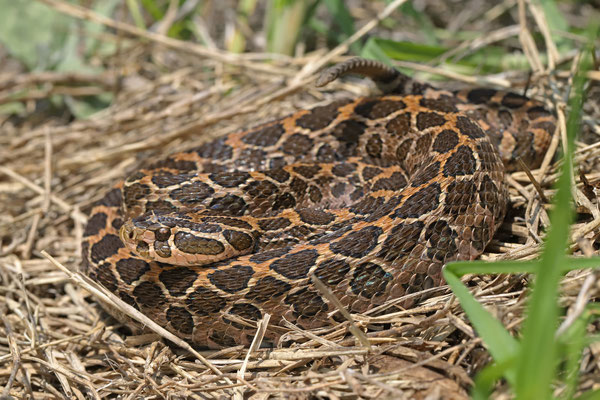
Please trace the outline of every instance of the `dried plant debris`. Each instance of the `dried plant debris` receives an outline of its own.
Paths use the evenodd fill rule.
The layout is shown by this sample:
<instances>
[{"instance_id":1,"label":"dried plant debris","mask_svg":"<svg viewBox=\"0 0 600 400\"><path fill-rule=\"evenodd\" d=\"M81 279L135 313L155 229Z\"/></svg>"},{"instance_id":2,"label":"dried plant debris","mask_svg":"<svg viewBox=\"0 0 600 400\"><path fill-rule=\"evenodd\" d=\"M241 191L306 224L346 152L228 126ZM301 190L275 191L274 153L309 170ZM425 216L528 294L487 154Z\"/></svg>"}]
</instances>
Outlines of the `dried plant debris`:
<instances>
[{"instance_id":1,"label":"dried plant debris","mask_svg":"<svg viewBox=\"0 0 600 400\"><path fill-rule=\"evenodd\" d=\"M128 31L118 24L112 28L122 37L122 50L105 63L115 66L103 74L29 72L11 62L0 66L0 105L24 89L42 88L17 99L25 106L19 117L0 117L0 399L21 398L223 399L311 398L320 399L380 398L399 399L467 399L474 375L491 359L447 286L431 291L429 299L408 311L390 303L328 328L309 332L292 327L277 348L245 348L237 346L216 351L186 349L150 331L133 331L107 314L96 302L102 291L76 274L80 264L80 242L90 207L109 187L145 162L301 108L327 103L338 98L366 95L372 88L360 80L337 81L320 92L313 87L314 71L321 64L342 60L340 50L272 59L261 53L232 54L173 40L159 33ZM556 173L558 138L541 169L508 175L511 203L510 213L482 259L533 259L539 252L549 223L548 214ZM584 118L585 130L575 154L579 172L574 192L578 216L572 228L571 253L586 256L598 254L600 230L598 192L600 185L600 120L597 90L591 87ZM522 320L529 276L472 276L466 280L479 299L507 328L517 332ZM111 106L84 119L74 119L69 112L44 107L54 95L90 95L110 91L114 97ZM596 299L600 290L594 271L572 271L563 279L560 303L565 310L577 306L577 298ZM564 114L564 96L570 83L568 73L550 77L537 76L529 82L528 94L547 101L548 106ZM595 344L584 349L580 391L600 386L599 347ZM492 83L523 90L529 77L520 74L496 76ZM443 5L436 15L443 20L450 14L478 26L446 2L431 2ZM471 84L490 83L485 79L453 72L451 77ZM363 25L373 20L383 8L361 8ZM351 326L363 333L367 346L350 333ZM427 66L425 71L448 75L448 69ZM598 86L600 75L592 70L590 86ZM465 54L482 44L465 41ZM495 397L506 398L505 388L497 387ZM47 0L56 7L69 7L68 3ZM540 56L531 52L532 64Z\"/></svg>"}]
</instances>

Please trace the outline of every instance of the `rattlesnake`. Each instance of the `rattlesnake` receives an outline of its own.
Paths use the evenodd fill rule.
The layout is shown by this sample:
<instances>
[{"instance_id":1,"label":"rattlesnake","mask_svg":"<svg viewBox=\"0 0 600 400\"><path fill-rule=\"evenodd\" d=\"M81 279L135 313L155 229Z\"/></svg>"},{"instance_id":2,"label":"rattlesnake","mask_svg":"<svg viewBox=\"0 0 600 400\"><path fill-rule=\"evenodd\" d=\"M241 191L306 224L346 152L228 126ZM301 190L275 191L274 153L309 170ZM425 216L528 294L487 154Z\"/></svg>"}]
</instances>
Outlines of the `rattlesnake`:
<instances>
[{"instance_id":1,"label":"rattlesnake","mask_svg":"<svg viewBox=\"0 0 600 400\"><path fill-rule=\"evenodd\" d=\"M453 260L470 260L479 256L504 218L508 197L504 176L505 167L513 170L513 160L518 156L533 168L538 166L554 131L556 120L540 103L520 95L488 89L472 89L449 93L415 81L399 72L374 61L354 59L324 71L318 83L323 84L349 72L370 76L386 94L375 97L340 100L213 140L188 151L176 153L137 172L111 189L93 208L84 234L82 271L180 337L196 345L214 347L249 343L254 336L256 322L266 313L271 314L271 326L264 337L276 341L284 330L278 326L284 319L303 328L321 327L338 319L335 310L309 278L313 274L326 285L350 312L363 312L389 300L442 284L442 265ZM409 307L416 299L410 296L403 304Z\"/></svg>"}]
</instances>

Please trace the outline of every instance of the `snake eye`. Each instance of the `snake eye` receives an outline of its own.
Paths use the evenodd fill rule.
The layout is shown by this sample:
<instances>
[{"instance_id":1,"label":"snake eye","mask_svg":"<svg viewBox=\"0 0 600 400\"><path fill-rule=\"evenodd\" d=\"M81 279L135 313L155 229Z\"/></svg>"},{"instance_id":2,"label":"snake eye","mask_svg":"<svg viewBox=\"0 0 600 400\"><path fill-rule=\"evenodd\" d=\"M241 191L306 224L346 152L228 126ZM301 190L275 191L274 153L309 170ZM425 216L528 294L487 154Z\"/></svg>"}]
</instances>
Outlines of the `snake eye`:
<instances>
[{"instance_id":1,"label":"snake eye","mask_svg":"<svg viewBox=\"0 0 600 400\"><path fill-rule=\"evenodd\" d=\"M162 227L155 231L155 236L156 240L160 241L164 241L163 242L168 240L170 236L170 229L165 227Z\"/></svg>"}]
</instances>

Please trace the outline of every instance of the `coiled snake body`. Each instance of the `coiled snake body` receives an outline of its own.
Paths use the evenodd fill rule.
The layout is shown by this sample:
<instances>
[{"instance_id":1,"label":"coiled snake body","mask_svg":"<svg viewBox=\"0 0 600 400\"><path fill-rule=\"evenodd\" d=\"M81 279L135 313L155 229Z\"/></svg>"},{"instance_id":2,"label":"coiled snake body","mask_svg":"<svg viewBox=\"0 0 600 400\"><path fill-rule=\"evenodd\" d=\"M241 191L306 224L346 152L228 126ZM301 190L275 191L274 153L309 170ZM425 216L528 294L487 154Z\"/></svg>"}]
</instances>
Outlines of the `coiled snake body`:
<instances>
[{"instance_id":1,"label":"coiled snake body","mask_svg":"<svg viewBox=\"0 0 600 400\"><path fill-rule=\"evenodd\" d=\"M508 197L503 167L512 168L511 160L518 156L532 167L538 166L554 130L555 118L539 103L519 95L482 88L450 93L414 81L392 69L375 62L354 59L329 69L321 77L321 84L349 72L370 76L387 94L377 97L336 101L209 142L189 151L178 153L137 172L113 188L93 208L84 234L82 271L169 330L196 345L214 347L249 343L254 336L256 321L269 312L272 321L265 338L276 340L284 330L276 326L284 319L305 329L327 325L335 309L318 291L309 277L313 274L328 286L350 312L363 312L386 301L441 284L441 269L448 261L474 259L480 255L504 217ZM410 306L415 297L408 296L403 305Z\"/></svg>"}]
</instances>

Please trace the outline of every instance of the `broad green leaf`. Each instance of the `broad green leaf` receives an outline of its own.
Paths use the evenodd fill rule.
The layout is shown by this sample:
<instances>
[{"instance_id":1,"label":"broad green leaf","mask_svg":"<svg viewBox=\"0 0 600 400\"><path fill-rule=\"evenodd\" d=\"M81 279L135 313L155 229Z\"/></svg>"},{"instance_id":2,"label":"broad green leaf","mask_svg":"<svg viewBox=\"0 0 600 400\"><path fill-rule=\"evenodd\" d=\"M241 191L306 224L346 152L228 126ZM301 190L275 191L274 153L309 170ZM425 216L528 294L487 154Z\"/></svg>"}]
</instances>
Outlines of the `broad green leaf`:
<instances>
[{"instance_id":1,"label":"broad green leaf","mask_svg":"<svg viewBox=\"0 0 600 400\"><path fill-rule=\"evenodd\" d=\"M7 48L11 55L23 62L31 70L47 70L61 60L60 52L71 30L74 20L55 11L42 3L24 0L0 0L0 42Z\"/></svg>"}]
</instances>

